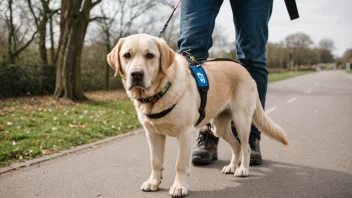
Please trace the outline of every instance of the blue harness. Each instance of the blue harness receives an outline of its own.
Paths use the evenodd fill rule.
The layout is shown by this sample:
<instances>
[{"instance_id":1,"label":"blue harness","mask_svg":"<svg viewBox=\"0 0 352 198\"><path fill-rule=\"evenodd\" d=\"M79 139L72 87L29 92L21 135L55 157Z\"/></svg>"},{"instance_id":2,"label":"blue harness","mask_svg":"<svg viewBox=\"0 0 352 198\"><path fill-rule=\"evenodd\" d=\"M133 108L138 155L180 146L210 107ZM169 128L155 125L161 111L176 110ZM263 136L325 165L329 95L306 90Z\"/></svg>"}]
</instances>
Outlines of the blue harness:
<instances>
[{"instance_id":1,"label":"blue harness","mask_svg":"<svg viewBox=\"0 0 352 198\"><path fill-rule=\"evenodd\" d=\"M190 64L189 68L191 71L192 76L195 78L201 101L198 111L200 115L199 118L196 123L195 126L202 122L206 115L205 109L207 101L207 95L209 88L209 82L205 71L201 64L205 62L218 61L229 61L239 63L236 61L231 59L225 58L216 58L212 59L208 59L200 61L190 60L192 59L186 59L188 60ZM171 83L167 83L163 90L156 95L148 98L139 99L140 102L145 103L151 102L155 102L163 96L167 91L171 85ZM153 114L151 114L145 115L148 117L153 119L157 119L163 117L173 110L173 109L176 105L175 103L174 105L167 109L161 112Z\"/></svg>"},{"instance_id":2,"label":"blue harness","mask_svg":"<svg viewBox=\"0 0 352 198\"><path fill-rule=\"evenodd\" d=\"M189 68L191 71L192 76L194 77L197 84L198 89L201 101L198 111L200 115L195 125L196 126L205 118L206 114L205 109L207 101L207 95L209 88L209 84L207 76L203 68L200 64L196 65L190 65Z\"/></svg>"}]
</instances>

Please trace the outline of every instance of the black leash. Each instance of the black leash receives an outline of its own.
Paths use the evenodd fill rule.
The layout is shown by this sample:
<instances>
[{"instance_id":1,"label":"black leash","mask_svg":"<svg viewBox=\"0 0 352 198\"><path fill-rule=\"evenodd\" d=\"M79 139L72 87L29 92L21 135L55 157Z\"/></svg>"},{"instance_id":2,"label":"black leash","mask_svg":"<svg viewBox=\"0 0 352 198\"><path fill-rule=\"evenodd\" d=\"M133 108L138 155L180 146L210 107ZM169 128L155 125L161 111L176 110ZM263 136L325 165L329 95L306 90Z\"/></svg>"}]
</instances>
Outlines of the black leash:
<instances>
[{"instance_id":1,"label":"black leash","mask_svg":"<svg viewBox=\"0 0 352 198\"><path fill-rule=\"evenodd\" d=\"M181 1L182 0L178 0L178 1L174 7L174 8L171 14L166 23L161 31L158 36L158 38L163 38L165 31L168 25L168 24L173 16L175 11L178 7Z\"/></svg>"}]
</instances>

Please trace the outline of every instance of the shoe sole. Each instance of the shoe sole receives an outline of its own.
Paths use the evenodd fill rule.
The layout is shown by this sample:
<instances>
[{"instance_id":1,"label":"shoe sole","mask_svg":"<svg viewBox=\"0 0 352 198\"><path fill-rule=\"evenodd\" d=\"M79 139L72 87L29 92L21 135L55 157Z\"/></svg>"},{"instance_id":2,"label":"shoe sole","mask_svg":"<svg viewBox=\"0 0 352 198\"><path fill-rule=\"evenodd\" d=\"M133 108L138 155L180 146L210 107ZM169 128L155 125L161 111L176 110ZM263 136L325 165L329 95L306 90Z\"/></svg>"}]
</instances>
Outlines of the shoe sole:
<instances>
[{"instance_id":1,"label":"shoe sole","mask_svg":"<svg viewBox=\"0 0 352 198\"><path fill-rule=\"evenodd\" d=\"M213 154L211 159L203 159L197 156L193 157L192 160L192 164L195 165L208 165L212 163L214 161L218 160L218 156L216 152L215 154Z\"/></svg>"}]
</instances>

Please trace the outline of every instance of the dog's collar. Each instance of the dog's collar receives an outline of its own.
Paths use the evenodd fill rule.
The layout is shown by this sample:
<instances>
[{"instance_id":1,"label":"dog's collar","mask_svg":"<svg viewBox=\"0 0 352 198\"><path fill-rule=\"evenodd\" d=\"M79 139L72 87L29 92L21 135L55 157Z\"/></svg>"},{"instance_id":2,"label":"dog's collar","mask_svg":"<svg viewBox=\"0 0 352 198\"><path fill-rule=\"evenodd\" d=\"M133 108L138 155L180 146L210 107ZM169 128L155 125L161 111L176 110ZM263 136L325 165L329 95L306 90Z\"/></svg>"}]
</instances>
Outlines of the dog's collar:
<instances>
[{"instance_id":1,"label":"dog's collar","mask_svg":"<svg viewBox=\"0 0 352 198\"><path fill-rule=\"evenodd\" d=\"M173 110L176 105L175 103L173 106L165 110L158 113L145 115L149 118L154 119L162 118L163 117Z\"/></svg>"},{"instance_id":2,"label":"dog's collar","mask_svg":"<svg viewBox=\"0 0 352 198\"><path fill-rule=\"evenodd\" d=\"M137 100L143 103L155 102L157 101L165 95L171 86L172 83L171 82L167 82L167 83L162 90L155 95L151 97L147 98L141 98Z\"/></svg>"}]
</instances>

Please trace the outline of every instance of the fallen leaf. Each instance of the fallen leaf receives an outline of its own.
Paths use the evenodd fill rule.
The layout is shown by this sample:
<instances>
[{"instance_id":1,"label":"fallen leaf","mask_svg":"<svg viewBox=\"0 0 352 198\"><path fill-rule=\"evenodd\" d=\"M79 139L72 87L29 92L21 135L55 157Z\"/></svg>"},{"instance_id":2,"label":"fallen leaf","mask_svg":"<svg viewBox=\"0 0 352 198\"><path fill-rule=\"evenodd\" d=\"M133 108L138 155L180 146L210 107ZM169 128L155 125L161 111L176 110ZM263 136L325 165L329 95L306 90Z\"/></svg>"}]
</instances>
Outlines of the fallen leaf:
<instances>
[{"instance_id":1,"label":"fallen leaf","mask_svg":"<svg viewBox=\"0 0 352 198\"><path fill-rule=\"evenodd\" d=\"M32 154L33 151L31 150L27 151L29 152L24 153L25 156Z\"/></svg>"},{"instance_id":2,"label":"fallen leaf","mask_svg":"<svg viewBox=\"0 0 352 198\"><path fill-rule=\"evenodd\" d=\"M53 151L46 149L45 149L40 152L44 155L50 155L54 152Z\"/></svg>"},{"instance_id":3,"label":"fallen leaf","mask_svg":"<svg viewBox=\"0 0 352 198\"><path fill-rule=\"evenodd\" d=\"M19 160L23 160L23 158L20 154L18 158Z\"/></svg>"},{"instance_id":4,"label":"fallen leaf","mask_svg":"<svg viewBox=\"0 0 352 198\"><path fill-rule=\"evenodd\" d=\"M0 131L4 130L4 125L0 124Z\"/></svg>"}]
</instances>

